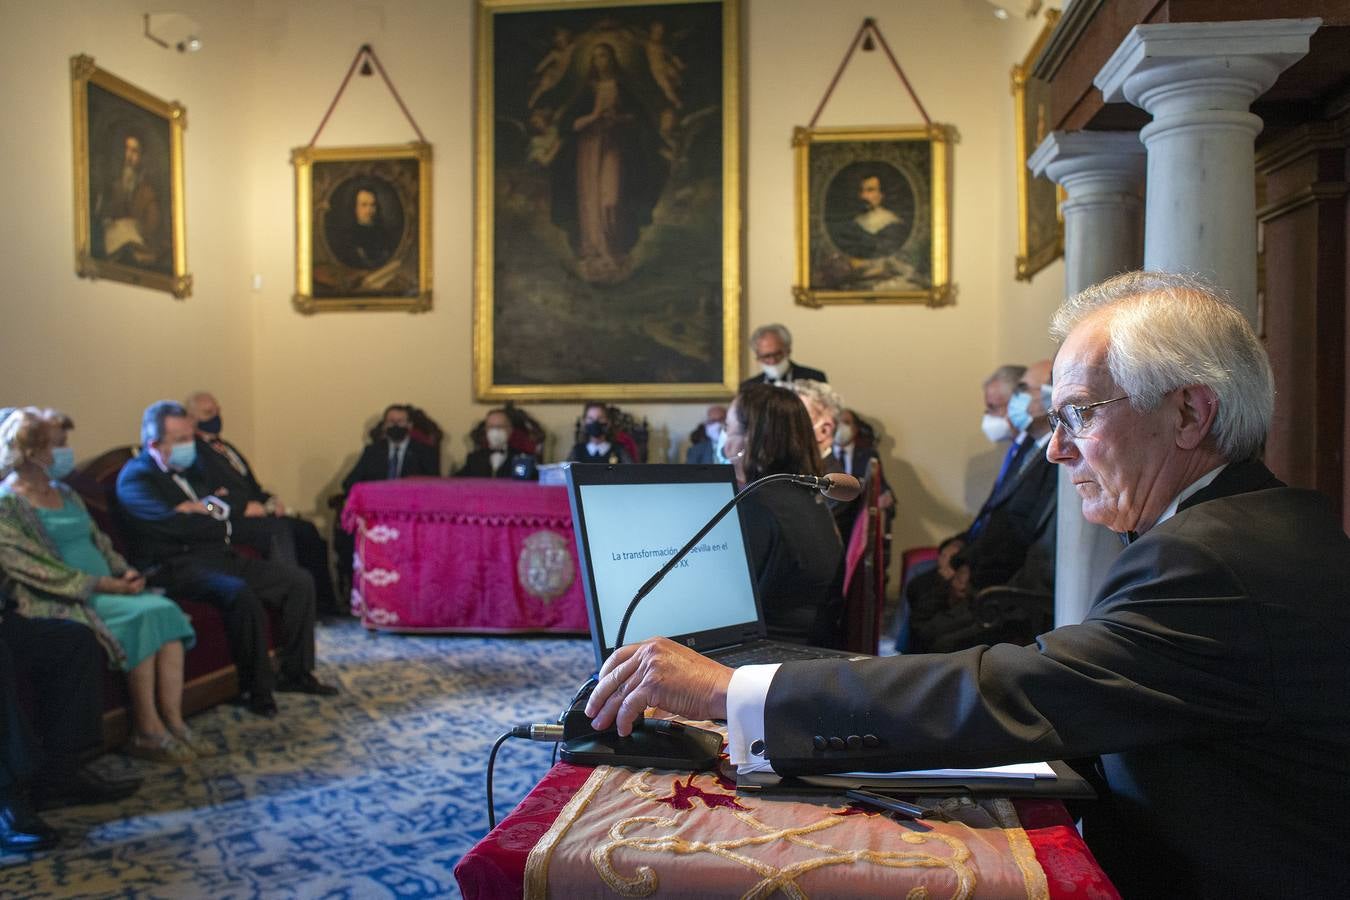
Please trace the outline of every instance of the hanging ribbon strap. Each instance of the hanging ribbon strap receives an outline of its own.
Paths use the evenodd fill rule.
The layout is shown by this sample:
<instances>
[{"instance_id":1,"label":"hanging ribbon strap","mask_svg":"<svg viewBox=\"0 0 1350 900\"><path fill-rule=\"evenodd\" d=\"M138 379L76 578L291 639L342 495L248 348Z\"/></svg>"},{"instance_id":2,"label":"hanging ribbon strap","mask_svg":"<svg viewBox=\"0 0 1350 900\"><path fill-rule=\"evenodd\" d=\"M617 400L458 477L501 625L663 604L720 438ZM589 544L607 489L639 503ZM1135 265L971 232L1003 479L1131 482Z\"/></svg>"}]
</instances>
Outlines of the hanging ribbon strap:
<instances>
[{"instance_id":1,"label":"hanging ribbon strap","mask_svg":"<svg viewBox=\"0 0 1350 900\"><path fill-rule=\"evenodd\" d=\"M372 47L367 43L360 47L339 88L323 117L313 137L306 147L313 148L349 83L352 76L363 59L369 59L361 70L361 75L371 75L370 65L372 61L390 92L422 143L427 143L425 137L391 81Z\"/></svg>"},{"instance_id":2,"label":"hanging ribbon strap","mask_svg":"<svg viewBox=\"0 0 1350 900\"><path fill-rule=\"evenodd\" d=\"M874 51L873 37L881 45L900 80L927 125L931 126L932 122L926 111L873 18L865 19L860 27L808 125L808 129L814 129L828 101L832 95L853 55L861 42L864 52Z\"/></svg>"}]
</instances>

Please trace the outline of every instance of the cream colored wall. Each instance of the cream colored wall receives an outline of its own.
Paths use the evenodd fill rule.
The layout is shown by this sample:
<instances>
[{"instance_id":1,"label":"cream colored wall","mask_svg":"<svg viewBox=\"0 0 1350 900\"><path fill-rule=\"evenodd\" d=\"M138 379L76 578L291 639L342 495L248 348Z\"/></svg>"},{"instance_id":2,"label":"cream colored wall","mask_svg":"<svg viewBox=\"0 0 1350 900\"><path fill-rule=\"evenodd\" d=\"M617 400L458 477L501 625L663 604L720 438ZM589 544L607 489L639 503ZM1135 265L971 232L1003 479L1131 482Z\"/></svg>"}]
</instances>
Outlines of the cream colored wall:
<instances>
[{"instance_id":1,"label":"cream colored wall","mask_svg":"<svg viewBox=\"0 0 1350 900\"><path fill-rule=\"evenodd\" d=\"M115 0L80 2L73 0L3 0L0 11L7 46L0 58L0 120L6 122L0 159L6 173L6 225L0 251L4 275L0 332L0 405L39 404L65 408L78 423L72 441L80 459L136 440L140 413L146 404L166 396L179 399L200 385L214 385L235 413L234 428L246 443L252 436L253 336L240 308L247 208L237 199L244 172L236 164L242 133L251 117L243 99L224 87L234 79L238 59L250 56L250 30L247 20L223 16L213 23L211 52L189 57L159 48L141 36L144 4ZM189 269L196 283L191 299L177 302L169 294L113 282L83 280L74 275L70 56L91 54L98 65L164 99L181 101L188 109L186 185Z\"/></svg>"},{"instance_id":2,"label":"cream colored wall","mask_svg":"<svg viewBox=\"0 0 1350 900\"><path fill-rule=\"evenodd\" d=\"M14 209L33 210L33 226L4 245L18 279L6 300L4 399L59 403L80 418L80 446L99 447L131 438L137 412L148 400L205 385L220 393L229 435L243 446L271 486L298 508L315 510L357 453L366 427L384 403L404 399L425 407L451 434L446 463L463 461L463 436L486 407L471 398L473 4L418 0L177 4L201 20L207 49L187 57L155 47L139 35L140 6L68 1L2 5L7 31L41 38L17 41L4 62L3 103L10 121L31 123L22 147L9 138L4 158L25 173ZM744 22L746 85L746 322L783 321L796 333L796 357L826 370L847 401L883 427L883 456L901 505L896 541L901 547L924 542L961 526L986 488L997 456L977 430L979 382L996 363L1044 352L1044 321L1063 281L1057 264L1027 286L1012 279L1016 234L1008 67L1029 47L1038 25L995 20L982 0L912 0L884 8L879 23L934 120L956 124L953 272L959 291L957 305L937 311L918 306L806 308L793 304L792 127L807 123L860 21L877 7L861 0L748 0ZM357 313L302 316L293 310L294 230L292 148L307 143L360 42L372 42L434 149L434 310L427 314ZM187 104L189 262L198 288L187 302L127 286L80 281L71 272L68 55L84 51L121 76ZM858 53L820 124L908 124L919 120L882 53ZM402 143L415 137L377 78L355 78L323 135L320 145ZM701 417L704 404L633 404L677 445ZM526 405L554 433L553 456L565 453L577 407L570 403Z\"/></svg>"}]
</instances>

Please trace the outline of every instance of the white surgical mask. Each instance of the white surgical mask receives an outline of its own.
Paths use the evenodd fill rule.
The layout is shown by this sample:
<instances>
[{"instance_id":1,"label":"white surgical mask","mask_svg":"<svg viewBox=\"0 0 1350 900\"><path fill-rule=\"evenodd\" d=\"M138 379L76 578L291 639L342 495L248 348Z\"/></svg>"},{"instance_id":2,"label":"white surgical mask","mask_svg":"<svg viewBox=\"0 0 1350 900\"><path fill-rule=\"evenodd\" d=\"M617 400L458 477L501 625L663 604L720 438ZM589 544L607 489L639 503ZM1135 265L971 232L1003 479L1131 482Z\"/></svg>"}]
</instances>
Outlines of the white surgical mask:
<instances>
[{"instance_id":1,"label":"white surgical mask","mask_svg":"<svg viewBox=\"0 0 1350 900\"><path fill-rule=\"evenodd\" d=\"M838 445L842 447L847 446L853 442L854 436L852 427L847 424L840 424L836 431L835 440Z\"/></svg>"},{"instance_id":2,"label":"white surgical mask","mask_svg":"<svg viewBox=\"0 0 1350 900\"><path fill-rule=\"evenodd\" d=\"M508 447L509 430L505 428L496 427L486 429L485 435L488 447L493 450L504 450Z\"/></svg>"},{"instance_id":3,"label":"white surgical mask","mask_svg":"<svg viewBox=\"0 0 1350 900\"><path fill-rule=\"evenodd\" d=\"M788 373L790 366L790 362L785 359L776 364L761 363L762 369L769 380L774 381L780 380Z\"/></svg>"},{"instance_id":4,"label":"white surgical mask","mask_svg":"<svg viewBox=\"0 0 1350 900\"><path fill-rule=\"evenodd\" d=\"M992 443L997 443L1012 437L1012 430L1006 418L986 413L982 418L981 429L988 440Z\"/></svg>"},{"instance_id":5,"label":"white surgical mask","mask_svg":"<svg viewBox=\"0 0 1350 900\"><path fill-rule=\"evenodd\" d=\"M723 424L720 422L708 422L703 425L706 437L712 441L717 441L723 430Z\"/></svg>"}]
</instances>

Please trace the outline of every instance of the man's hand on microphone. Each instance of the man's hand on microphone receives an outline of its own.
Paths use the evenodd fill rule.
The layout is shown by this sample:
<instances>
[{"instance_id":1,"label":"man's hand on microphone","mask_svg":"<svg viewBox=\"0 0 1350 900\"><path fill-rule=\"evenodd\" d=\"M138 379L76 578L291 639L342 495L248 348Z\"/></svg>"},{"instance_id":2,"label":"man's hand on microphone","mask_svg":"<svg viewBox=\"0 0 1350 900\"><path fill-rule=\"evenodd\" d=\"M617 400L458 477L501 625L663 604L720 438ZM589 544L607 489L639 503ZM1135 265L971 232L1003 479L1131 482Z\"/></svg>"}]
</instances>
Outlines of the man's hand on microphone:
<instances>
[{"instance_id":1,"label":"man's hand on microphone","mask_svg":"<svg viewBox=\"0 0 1350 900\"><path fill-rule=\"evenodd\" d=\"M593 727L600 731L616 724L619 735L631 734L633 722L642 716L647 707L655 707L694 719L725 718L727 691L733 670L663 637L653 639L619 648L604 664L597 684L586 705L586 714L591 717Z\"/></svg>"}]
</instances>

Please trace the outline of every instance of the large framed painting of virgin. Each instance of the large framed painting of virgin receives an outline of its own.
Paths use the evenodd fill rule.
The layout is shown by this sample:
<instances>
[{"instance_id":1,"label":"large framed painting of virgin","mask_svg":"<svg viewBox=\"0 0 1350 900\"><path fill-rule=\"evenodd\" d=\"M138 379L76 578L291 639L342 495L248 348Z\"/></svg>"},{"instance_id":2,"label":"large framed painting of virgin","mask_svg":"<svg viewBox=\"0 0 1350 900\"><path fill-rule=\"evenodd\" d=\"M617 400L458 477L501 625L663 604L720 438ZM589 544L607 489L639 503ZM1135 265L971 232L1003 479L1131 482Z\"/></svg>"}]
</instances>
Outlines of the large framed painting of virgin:
<instances>
[{"instance_id":1,"label":"large framed painting of virgin","mask_svg":"<svg viewBox=\"0 0 1350 900\"><path fill-rule=\"evenodd\" d=\"M908 127L795 129L793 137L796 165L797 279L793 294L798 304L815 307L833 304L914 303L940 306L951 302L954 290L950 277L952 143L957 139L954 127L934 124Z\"/></svg>"},{"instance_id":2,"label":"large framed painting of virgin","mask_svg":"<svg viewBox=\"0 0 1350 900\"><path fill-rule=\"evenodd\" d=\"M184 205L184 134L187 110L179 103L164 101L96 66L93 57L78 55L71 58L76 272L82 277L114 280L168 292L180 300L192 294L192 278L187 271Z\"/></svg>"},{"instance_id":3,"label":"large framed painting of virgin","mask_svg":"<svg viewBox=\"0 0 1350 900\"><path fill-rule=\"evenodd\" d=\"M659 399L690 399L733 394L739 378L740 283L739 0L676 0L664 3L479 0L477 38L477 96L474 362L476 395L480 400Z\"/></svg>"}]
</instances>

